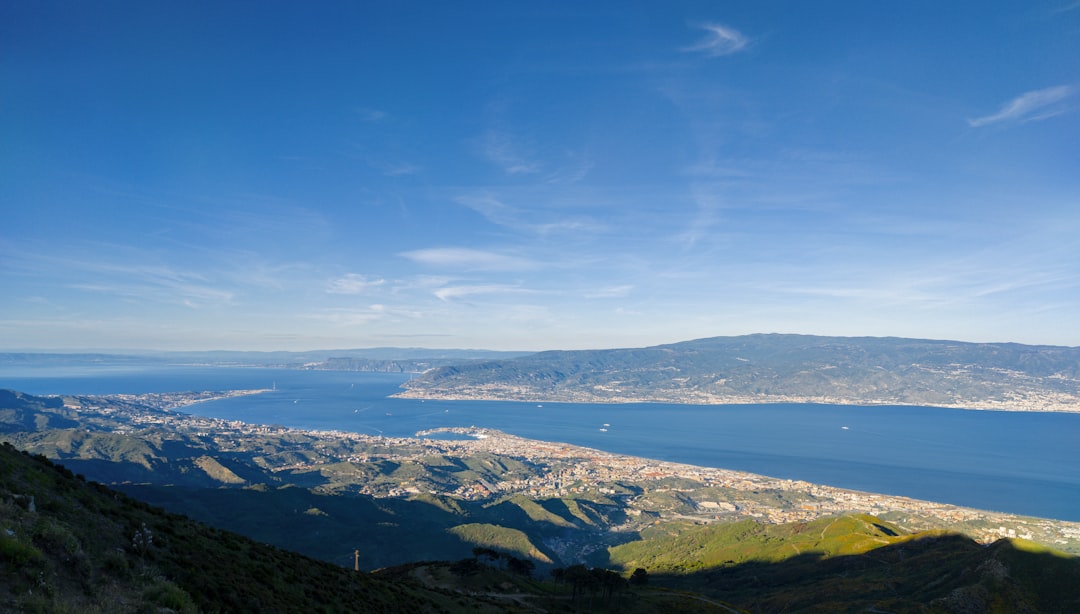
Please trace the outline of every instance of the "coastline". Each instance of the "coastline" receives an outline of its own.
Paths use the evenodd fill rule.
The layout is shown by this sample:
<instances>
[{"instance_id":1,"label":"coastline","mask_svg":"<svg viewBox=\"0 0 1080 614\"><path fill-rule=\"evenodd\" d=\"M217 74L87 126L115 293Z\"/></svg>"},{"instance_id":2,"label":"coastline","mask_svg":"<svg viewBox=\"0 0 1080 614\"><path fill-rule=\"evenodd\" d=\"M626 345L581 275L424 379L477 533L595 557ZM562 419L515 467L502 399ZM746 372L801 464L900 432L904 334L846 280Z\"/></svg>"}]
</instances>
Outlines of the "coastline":
<instances>
[{"instance_id":1,"label":"coastline","mask_svg":"<svg viewBox=\"0 0 1080 614\"><path fill-rule=\"evenodd\" d=\"M929 407L978 411L1027 412L1038 413L1080 413L1080 399L1000 402L986 401L958 401L950 403L915 403L896 400L853 399L815 396L781 395L731 396L691 395L684 397L654 396L599 396L586 393L555 395L546 395L521 391L507 392L479 391L429 391L413 389L406 389L393 395L389 398L442 401L494 401L540 403L579 403L616 405L621 404L663 404L705 406L726 405L807 404L878 407L888 406L905 407Z\"/></svg>"},{"instance_id":2,"label":"coastline","mask_svg":"<svg viewBox=\"0 0 1080 614\"><path fill-rule=\"evenodd\" d=\"M251 438L284 437L310 451L304 460L288 455L276 460L258 453L263 468L274 473L316 473L342 463L377 467L386 462L411 464L426 472L433 457L465 459L479 455L514 459L531 468L526 475L504 473L477 480L419 481L395 479L376 470L362 481L351 483L348 491L382 498L406 498L427 493L466 500L493 501L518 494L537 500L566 497L594 497L624 507L627 521L608 530L621 531L637 530L655 522L680 520L704 524L749 519L775 524L808 521L824 517L854 513L876 515L910 531L941 530L962 533L986 544L1003 538L1026 540L1076 556L1080 555L1080 522L1021 515L775 477L755 473L615 453L569 443L530 439L479 426L443 427L418 431L411 436L371 435L341 430L324 430L264 425L200 416L173 410L205 401L269 392L265 389L203 392L112 395L105 397L62 397L69 408L103 416L118 424L195 434L213 450L222 445L236 453ZM441 433L465 436L445 439L430 436Z\"/></svg>"},{"instance_id":3,"label":"coastline","mask_svg":"<svg viewBox=\"0 0 1080 614\"><path fill-rule=\"evenodd\" d=\"M859 513L884 517L912 531L941 530L960 532L986 545L1003 538L1031 541L1080 557L1080 522L1020 515L899 496L843 488L797 480L779 478L743 471L687 464L614 453L573 444L529 439L478 426L428 428L409 438L382 437L337 431L291 430L320 438L379 440L391 445L424 447L423 454L437 453L455 457L486 453L526 460L531 463L554 467L567 464L572 468L555 470L550 483L561 483L576 477L590 482L584 490L604 493L610 485L625 483L662 483L674 478L702 483L703 497L683 488L681 495L695 500L694 512L656 510L656 521L683 520L706 524L750 518L772 524L806 522L828 516ZM531 497L569 496L576 493L571 489L545 487L543 481L512 480L483 486L480 497L500 497L521 493ZM783 507L754 501L750 496L765 492L781 493L788 502ZM467 499L475 497L478 491L471 487L457 491L438 494ZM441 439L429 437L443 432L469 437L465 439ZM418 493L403 490L385 496L407 496Z\"/></svg>"},{"instance_id":4,"label":"coastline","mask_svg":"<svg viewBox=\"0 0 1080 614\"><path fill-rule=\"evenodd\" d=\"M144 404L163 411L169 411L202 403L231 398L256 395L271 392L273 389L247 389L243 390L210 391L202 392L178 392L158 393L90 395L86 396L132 403ZM70 397L74 395L60 395Z\"/></svg>"}]
</instances>

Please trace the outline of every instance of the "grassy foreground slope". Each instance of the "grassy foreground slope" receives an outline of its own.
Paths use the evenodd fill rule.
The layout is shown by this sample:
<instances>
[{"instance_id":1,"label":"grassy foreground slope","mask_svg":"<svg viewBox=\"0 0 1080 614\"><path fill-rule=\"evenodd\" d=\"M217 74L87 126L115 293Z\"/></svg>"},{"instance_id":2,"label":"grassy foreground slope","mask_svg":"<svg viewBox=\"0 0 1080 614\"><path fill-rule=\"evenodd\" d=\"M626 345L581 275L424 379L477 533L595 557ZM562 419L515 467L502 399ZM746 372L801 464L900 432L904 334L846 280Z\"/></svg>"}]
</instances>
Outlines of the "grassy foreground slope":
<instances>
[{"instance_id":1,"label":"grassy foreground slope","mask_svg":"<svg viewBox=\"0 0 1080 614\"><path fill-rule=\"evenodd\" d=\"M147 506L100 485L87 482L41 456L27 456L6 443L0 446L0 611L79 612L219 611L238 612L306 612L313 611L416 612L454 611L465 608L491 612L504 610L486 601L377 578L269 546Z\"/></svg>"},{"instance_id":2,"label":"grassy foreground slope","mask_svg":"<svg viewBox=\"0 0 1080 614\"><path fill-rule=\"evenodd\" d=\"M849 611L930 612L1080 612L1080 560L1021 540L1003 540L985 546L963 536L941 532L907 533L872 516L856 515L783 525L765 525L750 521L713 525L668 524L643 532L642 540L610 548L608 564L626 569L646 568L655 584L715 597L755 612L830 612Z\"/></svg>"}]
</instances>

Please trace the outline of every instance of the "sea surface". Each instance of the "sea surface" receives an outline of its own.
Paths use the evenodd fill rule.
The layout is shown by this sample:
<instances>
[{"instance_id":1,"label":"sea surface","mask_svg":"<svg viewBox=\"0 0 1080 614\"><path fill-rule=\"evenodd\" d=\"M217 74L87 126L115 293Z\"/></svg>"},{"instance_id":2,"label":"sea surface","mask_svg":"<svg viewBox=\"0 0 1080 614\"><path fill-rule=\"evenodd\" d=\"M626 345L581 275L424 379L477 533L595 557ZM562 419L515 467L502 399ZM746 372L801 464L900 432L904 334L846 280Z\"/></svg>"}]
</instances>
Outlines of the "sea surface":
<instances>
[{"instance_id":1,"label":"sea surface","mask_svg":"<svg viewBox=\"0 0 1080 614\"><path fill-rule=\"evenodd\" d=\"M308 429L345 431L390 436L413 436L417 431L439 427L482 426L533 439L564 442L628 455L728 469L1024 515L1080 521L1080 414L981 411L907 406L843 406L808 404L726 405L539 403L484 401L428 401L387 398L407 379L406 375L225 367L103 365L38 367L0 365L0 386L34 394L105 394L271 388L271 392L198 404L182 410L196 415Z\"/></svg>"}]
</instances>

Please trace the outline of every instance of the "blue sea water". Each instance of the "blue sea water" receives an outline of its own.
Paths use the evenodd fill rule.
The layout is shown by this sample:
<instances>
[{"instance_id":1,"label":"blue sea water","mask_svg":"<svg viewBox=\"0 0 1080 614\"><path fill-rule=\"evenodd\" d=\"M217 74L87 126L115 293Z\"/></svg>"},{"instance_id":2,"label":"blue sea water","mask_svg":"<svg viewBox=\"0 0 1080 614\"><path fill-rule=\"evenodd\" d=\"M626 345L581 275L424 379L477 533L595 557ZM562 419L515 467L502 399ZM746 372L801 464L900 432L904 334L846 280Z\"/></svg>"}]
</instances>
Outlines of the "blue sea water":
<instances>
[{"instance_id":1,"label":"blue sea water","mask_svg":"<svg viewBox=\"0 0 1080 614\"><path fill-rule=\"evenodd\" d=\"M485 426L528 438L569 443L613 452L663 460L747 471L766 475L1033 516L1080 521L1080 414L974 411L925 407L873 407L793 404L699 406L666 404L607 404L444 401L388 399L408 377L402 375L256 368L99 366L38 368L5 366L0 369L0 386L35 394L94 394L277 388L272 392L199 404L184 410L197 415L309 429L336 430L409 437L424 429L459 426Z\"/></svg>"}]
</instances>

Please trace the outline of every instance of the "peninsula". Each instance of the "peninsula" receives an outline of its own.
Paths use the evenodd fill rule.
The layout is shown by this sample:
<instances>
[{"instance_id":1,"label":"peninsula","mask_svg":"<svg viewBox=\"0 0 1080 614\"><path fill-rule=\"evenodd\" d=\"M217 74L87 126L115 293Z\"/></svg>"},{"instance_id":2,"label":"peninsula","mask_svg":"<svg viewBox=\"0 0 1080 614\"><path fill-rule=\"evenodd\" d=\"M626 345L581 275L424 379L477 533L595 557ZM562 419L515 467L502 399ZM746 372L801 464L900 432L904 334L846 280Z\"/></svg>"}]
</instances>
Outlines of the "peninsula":
<instances>
[{"instance_id":1,"label":"peninsula","mask_svg":"<svg viewBox=\"0 0 1080 614\"><path fill-rule=\"evenodd\" d=\"M405 383L399 397L423 399L609 403L651 402L697 404L813 403L873 405L911 405L1015 411L1080 412L1080 348L889 338L857 338L770 334L712 338L636 349L549 351L511 359L479 361L431 369Z\"/></svg>"}]
</instances>

